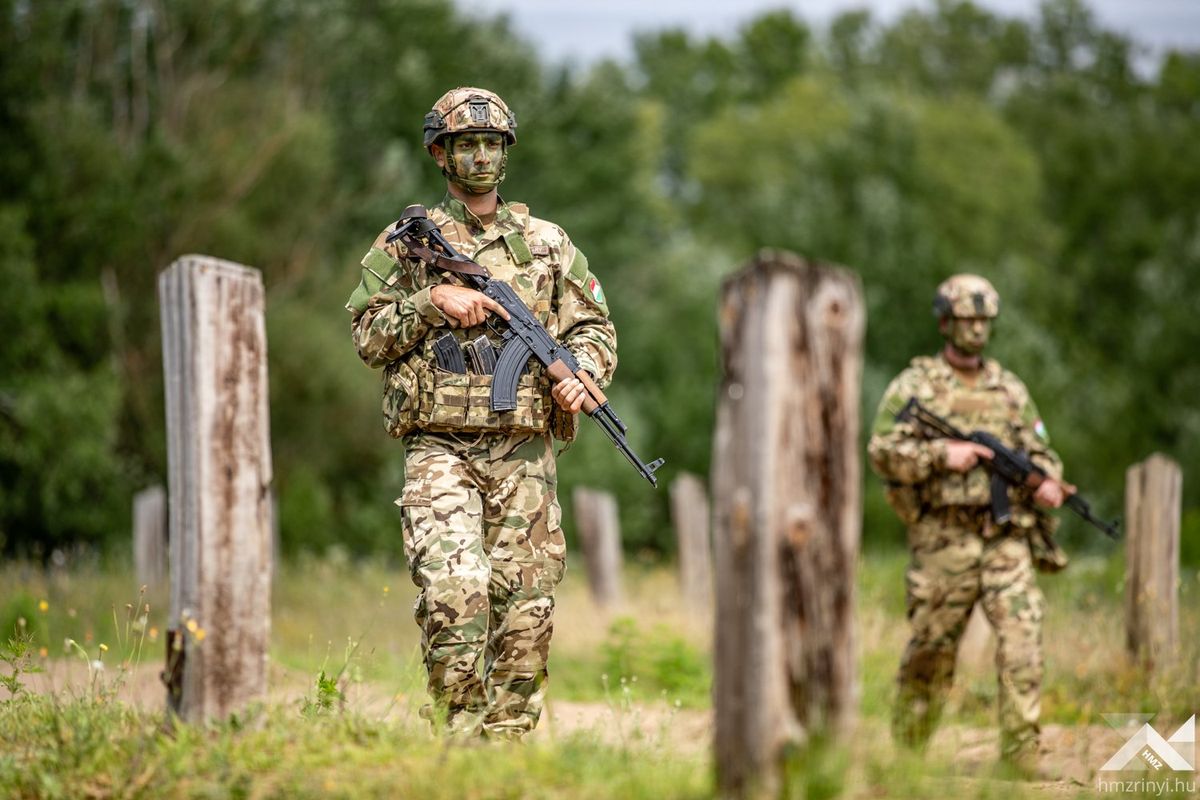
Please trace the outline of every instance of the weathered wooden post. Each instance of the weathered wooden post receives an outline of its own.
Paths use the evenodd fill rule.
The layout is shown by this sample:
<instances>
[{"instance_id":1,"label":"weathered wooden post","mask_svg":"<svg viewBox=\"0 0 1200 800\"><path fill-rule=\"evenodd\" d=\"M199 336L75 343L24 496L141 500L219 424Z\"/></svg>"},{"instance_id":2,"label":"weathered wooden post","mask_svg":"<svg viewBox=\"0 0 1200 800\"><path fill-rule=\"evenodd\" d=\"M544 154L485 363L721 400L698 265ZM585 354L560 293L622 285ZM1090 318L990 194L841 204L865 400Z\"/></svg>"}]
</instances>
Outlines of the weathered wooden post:
<instances>
[{"instance_id":1,"label":"weathered wooden post","mask_svg":"<svg viewBox=\"0 0 1200 800\"><path fill-rule=\"evenodd\" d=\"M710 533L710 514L709 503L704 483L696 476L689 473L681 473L670 485L671 516L676 536L682 594L689 606L707 609L711 601L712 587L712 567Z\"/></svg>"},{"instance_id":2,"label":"weathered wooden post","mask_svg":"<svg viewBox=\"0 0 1200 800\"><path fill-rule=\"evenodd\" d=\"M715 744L719 791L728 796L770 795L778 791L780 761L788 744L802 742L810 730L844 733L853 723L858 698L853 630L854 578L861 528L859 421L861 350L865 316L858 277L845 269L813 264L790 253L764 250L744 269L724 282L719 314L723 372L713 456L714 550L716 571Z\"/></svg>"},{"instance_id":3,"label":"weathered wooden post","mask_svg":"<svg viewBox=\"0 0 1200 800\"><path fill-rule=\"evenodd\" d=\"M1182 482L1182 473L1178 464L1164 455L1157 453L1128 469L1126 475L1125 517L1127 525L1126 640L1128 653L1149 669L1170 660L1178 648L1178 599Z\"/></svg>"},{"instance_id":4,"label":"weathered wooden post","mask_svg":"<svg viewBox=\"0 0 1200 800\"><path fill-rule=\"evenodd\" d=\"M622 599L620 575L622 562L618 510L615 498L609 493L576 486L572 496L575 518L592 596L597 605L603 608L618 607Z\"/></svg>"},{"instance_id":5,"label":"weathered wooden post","mask_svg":"<svg viewBox=\"0 0 1200 800\"><path fill-rule=\"evenodd\" d=\"M166 493L162 486L155 485L147 488L135 494L133 502L133 544L136 579L140 585L155 587L161 585L167 577L167 551L168 547Z\"/></svg>"},{"instance_id":6,"label":"weathered wooden post","mask_svg":"<svg viewBox=\"0 0 1200 800\"><path fill-rule=\"evenodd\" d=\"M270 497L272 470L269 440L264 293L259 271L214 258L193 255L180 258L159 276L167 408L171 584L166 681L169 708L189 722L224 717L265 696L272 544Z\"/></svg>"}]
</instances>

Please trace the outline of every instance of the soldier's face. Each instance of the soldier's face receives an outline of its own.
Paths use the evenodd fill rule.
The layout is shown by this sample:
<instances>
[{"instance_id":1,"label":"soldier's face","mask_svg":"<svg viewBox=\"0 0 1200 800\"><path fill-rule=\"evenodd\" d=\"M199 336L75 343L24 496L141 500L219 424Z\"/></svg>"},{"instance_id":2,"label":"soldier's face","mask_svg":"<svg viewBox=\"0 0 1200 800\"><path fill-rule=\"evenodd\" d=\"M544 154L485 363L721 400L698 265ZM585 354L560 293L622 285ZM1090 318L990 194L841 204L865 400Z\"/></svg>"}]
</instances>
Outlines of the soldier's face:
<instances>
[{"instance_id":1,"label":"soldier's face","mask_svg":"<svg viewBox=\"0 0 1200 800\"><path fill-rule=\"evenodd\" d=\"M504 140L502 135L494 132L458 134L451 139L447 156L455 161L455 172L459 175L474 181L488 181L498 177L504 152Z\"/></svg>"},{"instance_id":2,"label":"soldier's face","mask_svg":"<svg viewBox=\"0 0 1200 800\"><path fill-rule=\"evenodd\" d=\"M985 317L978 317L960 318L956 317L946 321L948 328L945 332L950 342L958 351L968 355L978 355L983 351L989 340L991 320Z\"/></svg>"}]
</instances>

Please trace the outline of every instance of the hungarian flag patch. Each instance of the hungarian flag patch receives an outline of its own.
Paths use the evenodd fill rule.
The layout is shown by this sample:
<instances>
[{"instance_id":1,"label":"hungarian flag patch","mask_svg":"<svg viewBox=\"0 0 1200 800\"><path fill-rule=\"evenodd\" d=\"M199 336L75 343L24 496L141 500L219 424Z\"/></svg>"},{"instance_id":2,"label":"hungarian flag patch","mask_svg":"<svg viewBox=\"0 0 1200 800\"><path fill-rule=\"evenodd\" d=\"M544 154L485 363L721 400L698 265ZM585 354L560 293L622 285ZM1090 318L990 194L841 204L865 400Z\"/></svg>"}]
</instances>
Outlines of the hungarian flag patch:
<instances>
[{"instance_id":1,"label":"hungarian flag patch","mask_svg":"<svg viewBox=\"0 0 1200 800\"><path fill-rule=\"evenodd\" d=\"M604 304L605 300L603 291L598 281L595 277L590 277L588 283L588 289L595 301L599 304Z\"/></svg>"},{"instance_id":2,"label":"hungarian flag patch","mask_svg":"<svg viewBox=\"0 0 1200 800\"><path fill-rule=\"evenodd\" d=\"M1042 419L1038 418L1034 424L1034 430L1037 436L1044 441L1048 441L1048 433Z\"/></svg>"}]
</instances>

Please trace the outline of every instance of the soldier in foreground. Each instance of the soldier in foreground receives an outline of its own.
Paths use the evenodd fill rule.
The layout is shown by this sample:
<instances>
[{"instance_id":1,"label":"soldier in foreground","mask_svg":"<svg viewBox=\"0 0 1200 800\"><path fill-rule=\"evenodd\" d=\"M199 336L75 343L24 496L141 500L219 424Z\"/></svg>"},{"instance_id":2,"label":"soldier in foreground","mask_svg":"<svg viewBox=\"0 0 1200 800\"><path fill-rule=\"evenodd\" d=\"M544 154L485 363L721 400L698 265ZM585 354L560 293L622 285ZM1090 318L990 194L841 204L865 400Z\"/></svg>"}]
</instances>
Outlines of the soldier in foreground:
<instances>
[{"instance_id":1,"label":"soldier in foreground","mask_svg":"<svg viewBox=\"0 0 1200 800\"><path fill-rule=\"evenodd\" d=\"M489 406L497 343L488 318L509 316L496 301L414 257L400 241L387 243L389 229L382 231L362 261L362 281L348 302L357 353L368 366L383 369L383 409L387 431L405 443L405 485L400 499L404 544L414 581L420 590L415 609L436 717L453 734L517 740L536 726L544 700L555 591L566 566L552 439L573 440L586 393L582 381L572 378L552 384L541 365L532 362L518 382L516 409L494 412ZM550 334L565 346L598 386L608 384L616 365L616 339L603 293L584 256L557 225L532 217L524 205L504 201L496 191L505 176L508 148L516 143L516 118L497 94L477 88L458 88L444 94L424 120L424 144L447 180L447 195L428 215L452 246L510 285Z\"/></svg>"},{"instance_id":2,"label":"soldier in foreground","mask_svg":"<svg viewBox=\"0 0 1200 800\"><path fill-rule=\"evenodd\" d=\"M946 345L936 357L917 357L887 388L875 421L869 446L872 467L884 479L889 503L906 524L911 561L906 574L907 613L913 631L900 665L892 733L897 742L922 748L932 734L952 682L958 644L974 605L979 602L996 634L1002 760L1029 774L1036 766L1039 732L1040 692L1043 670L1041 635L1044 601L1036 582L1032 542L1039 566L1062 568L1065 558L1049 538L1055 520L1034 507L1057 508L1065 501L1068 488L1061 480L1061 465L1029 393L1017 377L982 355L999 308L999 296L986 278L964 274L951 277L938 287L933 307ZM963 429L988 431L1007 447L1023 451L1047 475L1038 487L1008 489L1009 518L1001 523L995 518L990 478L983 465L994 455L991 449L975 442L932 437L909 421L897 419L911 399Z\"/></svg>"}]
</instances>

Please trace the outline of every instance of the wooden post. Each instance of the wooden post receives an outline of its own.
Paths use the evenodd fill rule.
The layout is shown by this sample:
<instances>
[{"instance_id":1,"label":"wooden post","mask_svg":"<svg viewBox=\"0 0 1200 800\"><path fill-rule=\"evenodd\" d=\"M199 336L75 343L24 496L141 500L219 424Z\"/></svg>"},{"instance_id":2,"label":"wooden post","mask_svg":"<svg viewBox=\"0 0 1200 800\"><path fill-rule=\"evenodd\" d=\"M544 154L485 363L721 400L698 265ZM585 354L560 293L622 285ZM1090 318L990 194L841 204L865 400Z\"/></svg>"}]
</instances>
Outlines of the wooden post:
<instances>
[{"instance_id":1,"label":"wooden post","mask_svg":"<svg viewBox=\"0 0 1200 800\"><path fill-rule=\"evenodd\" d=\"M168 706L186 721L222 718L265 696L272 542L270 498L272 467L269 442L268 393L263 288L259 271L207 256L184 256L159 275L167 410L171 587L167 674Z\"/></svg>"},{"instance_id":2,"label":"wooden post","mask_svg":"<svg viewBox=\"0 0 1200 800\"><path fill-rule=\"evenodd\" d=\"M1125 518L1127 523L1126 640L1129 654L1150 669L1172 659L1178 648L1178 603L1182 478L1180 465L1157 452L1144 461L1130 467L1126 474Z\"/></svg>"},{"instance_id":3,"label":"wooden post","mask_svg":"<svg viewBox=\"0 0 1200 800\"><path fill-rule=\"evenodd\" d=\"M712 568L710 535L709 502L704 484L698 477L689 473L681 473L670 485L671 514L676 536L682 594L689 606L707 610L711 602L712 582Z\"/></svg>"},{"instance_id":4,"label":"wooden post","mask_svg":"<svg viewBox=\"0 0 1200 800\"><path fill-rule=\"evenodd\" d=\"M620 605L622 598L620 575L622 562L618 510L615 498L609 493L576 486L573 493L574 514L585 561L589 584L594 601L602 608L610 608Z\"/></svg>"},{"instance_id":5,"label":"wooden post","mask_svg":"<svg viewBox=\"0 0 1200 800\"><path fill-rule=\"evenodd\" d=\"M167 552L168 548L166 494L162 486L152 486L135 494L133 504L133 543L136 578L139 584L154 587L161 585L167 577Z\"/></svg>"},{"instance_id":6,"label":"wooden post","mask_svg":"<svg viewBox=\"0 0 1200 800\"><path fill-rule=\"evenodd\" d=\"M716 573L715 684L715 748L719 793L728 796L774 795L779 785L779 765L786 748L816 729L843 735L853 723L858 698L853 630L854 581L861 526L859 415L862 336L865 318L858 277L847 270L809 263L788 252L762 251L750 265L724 283L719 313L723 374L719 395L713 464L714 546Z\"/></svg>"}]
</instances>

